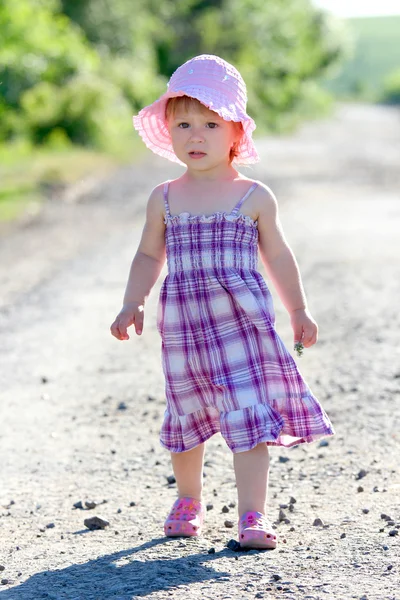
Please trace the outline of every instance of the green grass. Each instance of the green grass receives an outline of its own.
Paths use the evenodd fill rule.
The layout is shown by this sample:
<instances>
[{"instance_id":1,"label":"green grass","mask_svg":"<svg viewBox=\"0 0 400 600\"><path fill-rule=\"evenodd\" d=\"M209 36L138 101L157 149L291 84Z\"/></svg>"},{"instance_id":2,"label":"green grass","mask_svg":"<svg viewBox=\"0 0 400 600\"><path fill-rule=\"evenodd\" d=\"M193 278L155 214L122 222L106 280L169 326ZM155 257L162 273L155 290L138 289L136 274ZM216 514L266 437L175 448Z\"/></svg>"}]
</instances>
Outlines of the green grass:
<instances>
[{"instance_id":1,"label":"green grass","mask_svg":"<svg viewBox=\"0 0 400 600\"><path fill-rule=\"evenodd\" d=\"M354 54L342 67L335 77L326 83L327 88L341 98L358 98L370 101L378 101L381 95L384 80L386 76L395 70L400 68L400 16L382 17L354 18L346 20L348 27L354 38Z\"/></svg>"},{"instance_id":2,"label":"green grass","mask_svg":"<svg viewBox=\"0 0 400 600\"><path fill-rule=\"evenodd\" d=\"M117 153L108 154L74 146L62 149L36 148L21 144L0 146L0 222L10 221L21 218L27 213L38 212L46 197L46 189L52 186L67 186L87 176L98 173L102 175L112 172L117 166L125 163L138 156L141 150L141 144L135 140L130 146L121 147Z\"/></svg>"}]
</instances>

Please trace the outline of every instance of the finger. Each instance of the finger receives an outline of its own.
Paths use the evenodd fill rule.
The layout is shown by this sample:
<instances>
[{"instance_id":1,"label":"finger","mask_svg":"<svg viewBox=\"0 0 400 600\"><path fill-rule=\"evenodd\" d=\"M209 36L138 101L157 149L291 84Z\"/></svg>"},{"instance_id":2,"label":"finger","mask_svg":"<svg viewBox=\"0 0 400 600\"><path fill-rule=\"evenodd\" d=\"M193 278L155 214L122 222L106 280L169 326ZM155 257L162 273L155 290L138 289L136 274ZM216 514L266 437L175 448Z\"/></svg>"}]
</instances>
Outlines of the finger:
<instances>
[{"instance_id":1,"label":"finger","mask_svg":"<svg viewBox=\"0 0 400 600\"><path fill-rule=\"evenodd\" d=\"M313 327L313 329L309 329L305 330L304 336L304 340L303 342L305 347L309 347L316 343L316 331Z\"/></svg>"},{"instance_id":2,"label":"finger","mask_svg":"<svg viewBox=\"0 0 400 600\"><path fill-rule=\"evenodd\" d=\"M295 345L297 343L303 342L303 335L304 335L302 326L298 327L297 326L294 330L294 341Z\"/></svg>"},{"instance_id":3,"label":"finger","mask_svg":"<svg viewBox=\"0 0 400 600\"><path fill-rule=\"evenodd\" d=\"M144 311L142 310L135 314L135 328L137 335L141 335L142 331L143 331L144 321ZM142 308L144 307L138 307L140 308L138 309Z\"/></svg>"}]
</instances>

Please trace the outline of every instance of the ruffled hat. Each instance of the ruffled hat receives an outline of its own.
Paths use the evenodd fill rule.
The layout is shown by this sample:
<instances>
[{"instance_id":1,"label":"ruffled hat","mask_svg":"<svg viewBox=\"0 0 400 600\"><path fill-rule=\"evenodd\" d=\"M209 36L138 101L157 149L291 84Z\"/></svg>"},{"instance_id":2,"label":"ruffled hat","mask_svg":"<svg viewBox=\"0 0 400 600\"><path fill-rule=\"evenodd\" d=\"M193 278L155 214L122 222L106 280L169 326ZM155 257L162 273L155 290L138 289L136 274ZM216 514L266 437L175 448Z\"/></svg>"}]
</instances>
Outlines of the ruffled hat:
<instances>
[{"instance_id":1,"label":"ruffled hat","mask_svg":"<svg viewBox=\"0 0 400 600\"><path fill-rule=\"evenodd\" d=\"M244 133L237 149L237 155L233 161L242 164L250 164L260 161L252 137L252 133L256 127L254 120L246 113L247 95L246 86L242 77L235 67L219 57L212 55L199 55L189 60L177 69L170 78L167 92L152 104L142 109L137 116L133 117L134 126L142 138L147 147L155 153L174 162L183 164L174 153L165 115L167 100L171 98L185 95L196 99L225 120L241 122L243 127Z\"/></svg>"}]
</instances>

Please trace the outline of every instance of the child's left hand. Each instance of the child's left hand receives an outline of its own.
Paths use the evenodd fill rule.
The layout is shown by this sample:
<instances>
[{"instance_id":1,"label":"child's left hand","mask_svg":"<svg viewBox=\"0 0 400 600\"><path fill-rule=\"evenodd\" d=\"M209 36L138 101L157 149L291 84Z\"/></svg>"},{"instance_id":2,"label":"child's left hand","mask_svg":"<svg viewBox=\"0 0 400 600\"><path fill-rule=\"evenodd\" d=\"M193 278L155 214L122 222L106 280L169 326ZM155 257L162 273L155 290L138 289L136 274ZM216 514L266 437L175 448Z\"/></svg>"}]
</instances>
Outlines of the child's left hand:
<instances>
[{"instance_id":1,"label":"child's left hand","mask_svg":"<svg viewBox=\"0 0 400 600\"><path fill-rule=\"evenodd\" d=\"M305 348L310 347L317 342L318 336L318 326L307 309L298 309L290 313L290 318L292 327L294 334L294 344L301 342Z\"/></svg>"}]
</instances>

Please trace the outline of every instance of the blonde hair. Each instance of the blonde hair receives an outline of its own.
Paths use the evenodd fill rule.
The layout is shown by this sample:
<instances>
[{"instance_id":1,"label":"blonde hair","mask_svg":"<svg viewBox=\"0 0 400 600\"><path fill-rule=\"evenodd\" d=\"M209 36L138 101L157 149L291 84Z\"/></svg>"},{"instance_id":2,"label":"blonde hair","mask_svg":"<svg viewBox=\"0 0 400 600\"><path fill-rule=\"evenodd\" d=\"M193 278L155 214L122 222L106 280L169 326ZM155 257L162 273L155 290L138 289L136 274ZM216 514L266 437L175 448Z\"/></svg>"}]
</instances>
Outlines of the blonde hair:
<instances>
[{"instance_id":1,"label":"blonde hair","mask_svg":"<svg viewBox=\"0 0 400 600\"><path fill-rule=\"evenodd\" d=\"M169 98L166 105L165 115L167 122L170 117L175 116L176 112L181 108L189 113L192 110L199 110L204 113L210 110L197 99L185 95L183 96ZM232 121L234 127L240 131L241 135L240 139L234 143L230 151L229 159L230 163L239 155L239 149L241 138L244 132L243 126L241 122Z\"/></svg>"}]
</instances>

